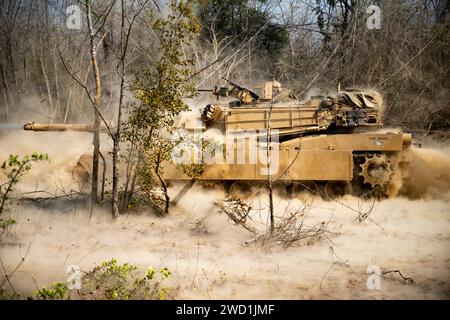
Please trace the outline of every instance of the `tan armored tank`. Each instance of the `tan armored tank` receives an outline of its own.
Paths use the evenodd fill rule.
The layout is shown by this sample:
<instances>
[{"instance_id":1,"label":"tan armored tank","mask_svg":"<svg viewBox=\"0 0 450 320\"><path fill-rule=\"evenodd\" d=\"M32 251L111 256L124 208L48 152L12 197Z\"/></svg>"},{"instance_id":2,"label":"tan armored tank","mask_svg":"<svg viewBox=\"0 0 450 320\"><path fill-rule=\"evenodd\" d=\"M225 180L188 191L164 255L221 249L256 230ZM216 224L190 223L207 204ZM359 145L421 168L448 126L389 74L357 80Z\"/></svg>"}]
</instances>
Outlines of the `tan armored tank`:
<instances>
[{"instance_id":1,"label":"tan armored tank","mask_svg":"<svg viewBox=\"0 0 450 320\"><path fill-rule=\"evenodd\" d=\"M347 89L332 97L314 96L303 104L291 92L276 81L267 82L250 90L224 79L232 86L200 91L210 91L218 97L228 98L229 102L219 102L207 105L199 115L186 118L179 124L179 129L192 138L193 143L177 145L174 150L172 160L164 165L164 179L168 182L181 182L190 187L194 182L221 185L233 196L249 196L264 187L270 178L274 185L285 190L293 196L304 189L330 198L350 193L360 196L385 197L395 193L396 183L402 167L402 151L411 146L411 135L398 132L381 131L382 124L383 102L379 93L372 90ZM68 130L91 131L91 126L43 125L31 123L25 125L24 130ZM201 174L193 178L185 173L185 166L193 163L202 166ZM86 155L80 158L78 171L88 168Z\"/></svg>"},{"instance_id":2,"label":"tan armored tank","mask_svg":"<svg viewBox=\"0 0 450 320\"><path fill-rule=\"evenodd\" d=\"M382 98L378 92L370 90L347 89L333 97L315 96L305 103L301 103L289 90L282 87L278 81L272 81L259 86L252 91L241 87L231 82L232 88L216 88L211 92L217 96L238 98L227 103L208 104L201 113L201 119L188 119L179 125L195 136L195 133L207 141L211 140L209 132L214 131L213 140L220 136L219 142L222 146L202 153L195 150L190 159L196 160L203 159L204 168L203 173L195 179L200 182L213 182L224 185L231 194L248 196L267 183L269 177L279 187L284 188L294 195L304 189L329 197L333 197L349 193L361 196L385 197L395 193L396 181L400 173L402 151L411 145L411 134L381 131L383 106ZM193 179L184 173L181 165L166 164L165 179L169 181L189 180Z\"/></svg>"}]
</instances>

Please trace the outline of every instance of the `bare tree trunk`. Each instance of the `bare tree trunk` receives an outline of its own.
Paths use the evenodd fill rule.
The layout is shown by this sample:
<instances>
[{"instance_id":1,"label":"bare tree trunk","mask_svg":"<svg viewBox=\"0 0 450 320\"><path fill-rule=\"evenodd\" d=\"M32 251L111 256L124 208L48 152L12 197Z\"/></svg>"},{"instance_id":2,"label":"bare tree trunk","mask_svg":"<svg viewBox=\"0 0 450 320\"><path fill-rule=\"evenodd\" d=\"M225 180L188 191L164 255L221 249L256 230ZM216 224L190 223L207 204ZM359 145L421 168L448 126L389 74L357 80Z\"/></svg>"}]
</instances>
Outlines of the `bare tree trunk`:
<instances>
[{"instance_id":1,"label":"bare tree trunk","mask_svg":"<svg viewBox=\"0 0 450 320\"><path fill-rule=\"evenodd\" d=\"M98 172L99 174L98 166L99 162L100 142L99 131L100 121L99 117L96 113L94 121L93 143L94 147L93 154L93 160L92 183L92 201L93 205L98 203Z\"/></svg>"},{"instance_id":2,"label":"bare tree trunk","mask_svg":"<svg viewBox=\"0 0 450 320\"><path fill-rule=\"evenodd\" d=\"M54 81L55 85L56 101L55 107L53 112L53 117L55 120L55 122L59 122L59 111L60 99L59 86L58 71L57 64L56 53L55 51L53 55L54 69Z\"/></svg>"},{"instance_id":3,"label":"bare tree trunk","mask_svg":"<svg viewBox=\"0 0 450 320\"><path fill-rule=\"evenodd\" d=\"M66 106L64 116L63 121L64 125L67 121L69 113L70 105L72 94L72 88L69 92L69 93Z\"/></svg>"},{"instance_id":4,"label":"bare tree trunk","mask_svg":"<svg viewBox=\"0 0 450 320\"><path fill-rule=\"evenodd\" d=\"M267 144L267 167L269 195L269 204L270 226L270 234L272 235L274 231L274 219L273 192L273 188L271 174L270 170L271 168L271 149L270 151L271 145L271 117L273 106L273 92L272 95L272 100L270 104L269 115L268 113Z\"/></svg>"},{"instance_id":5,"label":"bare tree trunk","mask_svg":"<svg viewBox=\"0 0 450 320\"><path fill-rule=\"evenodd\" d=\"M3 93L5 108L5 122L8 123L9 121L9 104L11 100L10 97L10 92L7 80L5 74L4 67L3 69L3 64L0 64L0 70L1 78L3 82L3 86L4 88Z\"/></svg>"},{"instance_id":6,"label":"bare tree trunk","mask_svg":"<svg viewBox=\"0 0 450 320\"><path fill-rule=\"evenodd\" d=\"M121 124L122 108L124 93L124 88L125 66L124 61L125 57L122 55L121 66L121 74L120 93L118 110L117 123L116 133L113 137L113 150L112 154L113 162L113 170L112 193L112 214L114 218L117 218L119 215L119 165L120 140L121 136ZM122 21L124 20L123 11L122 13ZM123 0L122 3L123 6Z\"/></svg>"},{"instance_id":7,"label":"bare tree trunk","mask_svg":"<svg viewBox=\"0 0 450 320\"><path fill-rule=\"evenodd\" d=\"M126 6L126 0L121 0L121 34L120 38L121 52L119 66L119 75L121 79L120 86L120 92L116 131L112 138L113 140L113 168L112 213L113 217L118 217L120 205L119 196L119 181L120 177L119 172L119 162L120 142L121 136L122 114L125 80L125 74L126 70L125 61L127 53L129 39L134 21L144 7L146 2L142 5L141 9L137 11L131 20L128 29L125 31L125 22L127 17ZM124 197L127 197L126 192Z\"/></svg>"},{"instance_id":8,"label":"bare tree trunk","mask_svg":"<svg viewBox=\"0 0 450 320\"><path fill-rule=\"evenodd\" d=\"M130 169L130 173L132 173L131 182L129 189L127 185L125 196L125 199L123 207L128 209L128 205L132 199L133 195L134 194L137 180L137 175L136 170L138 170L141 164L141 157L139 157L135 165L133 171L133 168ZM126 178L129 179L129 177ZM128 185L128 180L127 183Z\"/></svg>"},{"instance_id":9,"label":"bare tree trunk","mask_svg":"<svg viewBox=\"0 0 450 320\"><path fill-rule=\"evenodd\" d=\"M164 192L165 200L165 204L164 213L167 214L169 213L170 199L168 192L167 184L166 183L159 172L159 166L161 162L161 161L160 157L161 153L158 153L157 163L155 171L158 178L159 179Z\"/></svg>"},{"instance_id":10,"label":"bare tree trunk","mask_svg":"<svg viewBox=\"0 0 450 320\"><path fill-rule=\"evenodd\" d=\"M53 111L53 107L52 96L49 81L47 75L47 74L42 56L42 52L39 58L44 78L46 87L48 101L50 110L49 115L52 115Z\"/></svg>"},{"instance_id":11,"label":"bare tree trunk","mask_svg":"<svg viewBox=\"0 0 450 320\"><path fill-rule=\"evenodd\" d=\"M120 140L120 129L118 129L115 136L113 140L113 150L112 154L113 166L113 176L112 197L112 214L115 219L119 216L119 162Z\"/></svg>"},{"instance_id":12,"label":"bare tree trunk","mask_svg":"<svg viewBox=\"0 0 450 320\"><path fill-rule=\"evenodd\" d=\"M95 44L94 34L92 22L91 1L86 1L87 22L89 33L90 40L91 62L93 69L94 73L95 85L96 86L95 93L94 102L97 108L100 108L101 102L101 90L100 75L98 66L97 55L97 48ZM94 147L93 156L92 187L92 203L97 205L98 201L98 166L99 162L100 140L99 134L100 124L100 116L97 110L95 113L94 124L93 143Z\"/></svg>"},{"instance_id":13,"label":"bare tree trunk","mask_svg":"<svg viewBox=\"0 0 450 320\"><path fill-rule=\"evenodd\" d=\"M119 216L119 157L120 148L121 126L122 107L124 94L124 89L125 65L126 45L124 37L125 19L125 4L123 0L121 2L121 43L120 41L121 49L121 59L119 63L120 67L119 75L121 79L120 86L120 91L116 131L113 137L113 150L112 154L113 162L113 170L112 193L112 214L114 218ZM128 32L128 36L131 29L131 26Z\"/></svg>"}]
</instances>

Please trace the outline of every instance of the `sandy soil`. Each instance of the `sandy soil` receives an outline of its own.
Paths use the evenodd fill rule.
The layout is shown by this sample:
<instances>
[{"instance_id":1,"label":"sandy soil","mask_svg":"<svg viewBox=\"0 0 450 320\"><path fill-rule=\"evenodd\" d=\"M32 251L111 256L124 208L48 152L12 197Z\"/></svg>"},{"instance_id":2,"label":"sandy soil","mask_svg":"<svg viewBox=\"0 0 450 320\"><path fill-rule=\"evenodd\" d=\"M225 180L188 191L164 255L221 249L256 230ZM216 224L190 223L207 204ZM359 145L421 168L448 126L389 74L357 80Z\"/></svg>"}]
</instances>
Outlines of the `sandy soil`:
<instances>
[{"instance_id":1,"label":"sandy soil","mask_svg":"<svg viewBox=\"0 0 450 320\"><path fill-rule=\"evenodd\" d=\"M224 194L216 190L205 190L195 186L183 199L167 218L158 218L149 212L124 216L113 222L106 208L95 211L89 222L89 209L81 202L21 202L8 214L17 221L8 235L3 235L0 247L0 256L5 269L9 272L25 257L24 262L10 280L17 291L26 293L56 281L65 281L67 266L76 264L85 271L102 262L111 258L137 265L143 273L148 266L169 268L173 275L171 284L179 288L178 297L189 299L442 299L450 299L450 166L448 149L431 145L434 149L416 150L411 157L412 176L403 184L401 193L397 198L376 202L368 220L357 222L358 210L366 210L370 205L350 196L329 202L318 198L308 198L311 206L307 211L306 226L328 221L328 239L321 239L309 245L294 246L287 249L263 247L257 243L243 244L254 235L229 221L226 215L219 213L215 202L224 198ZM21 188L25 190L42 189L53 191L66 184L71 178L69 167L76 162L76 156L86 148L86 142L67 135L56 139L42 134L16 138L13 146L9 135L0 140L0 157L23 150L33 151L38 140L52 142L43 145L38 151L49 152L53 162L36 166ZM398 273L391 273L381 276L381 289L369 290L366 284L369 275L366 268L376 264L382 271L400 270L403 275L414 279L413 283L403 281ZM266 196L256 195L252 200L253 210L251 215L257 225L262 227L267 218L265 209L267 202ZM276 212L296 211L304 206L304 201L287 199L276 196ZM61 152L68 145L72 146L69 152ZM172 196L178 191L173 188Z\"/></svg>"}]
</instances>

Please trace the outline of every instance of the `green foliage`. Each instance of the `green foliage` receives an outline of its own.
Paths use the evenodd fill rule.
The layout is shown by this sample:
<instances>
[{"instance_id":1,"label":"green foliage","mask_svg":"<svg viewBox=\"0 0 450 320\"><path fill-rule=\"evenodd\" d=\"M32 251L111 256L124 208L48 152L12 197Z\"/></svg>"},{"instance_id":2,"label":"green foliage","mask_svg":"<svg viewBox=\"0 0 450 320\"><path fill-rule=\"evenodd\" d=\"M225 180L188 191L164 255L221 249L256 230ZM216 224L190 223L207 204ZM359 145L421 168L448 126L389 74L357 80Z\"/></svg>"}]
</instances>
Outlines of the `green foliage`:
<instances>
[{"instance_id":1,"label":"green foliage","mask_svg":"<svg viewBox=\"0 0 450 320\"><path fill-rule=\"evenodd\" d=\"M354 17L356 2L350 1L350 3L346 0L316 0L316 4L313 10L315 12L317 20L317 25L322 35L322 49L325 54L331 54L334 49L332 43L331 44L332 37L330 36L332 33L339 34L339 37L345 37L342 39L348 39L347 30L348 26ZM337 12L337 14L333 14L333 12Z\"/></svg>"},{"instance_id":2,"label":"green foliage","mask_svg":"<svg viewBox=\"0 0 450 320\"><path fill-rule=\"evenodd\" d=\"M164 285L164 281L170 277L170 271L166 268L161 269L158 274L151 266L146 272L145 277L136 277L134 272L137 268L133 265L126 263L121 265L114 259L104 262L83 276L82 283L81 295L87 298L98 299L123 300L138 299L166 299L173 290Z\"/></svg>"},{"instance_id":3,"label":"green foliage","mask_svg":"<svg viewBox=\"0 0 450 320\"><path fill-rule=\"evenodd\" d=\"M165 278L169 278L171 274L171 273L168 268L162 268L161 270L160 268L160 272Z\"/></svg>"},{"instance_id":4,"label":"green foliage","mask_svg":"<svg viewBox=\"0 0 450 320\"><path fill-rule=\"evenodd\" d=\"M138 176L141 189L148 196L156 185L166 190L165 184L161 177L163 170L161 163L170 158L170 153L175 143L169 139L169 135L173 130L174 120L180 113L189 109L183 99L193 97L196 93L194 84L191 80L193 73L193 60L186 57L183 51L183 45L193 40L194 36L199 32L200 28L193 14L190 1L172 1L170 5L170 11L167 17L160 17L153 14L149 17L159 44L159 55L153 67L137 72L133 90L138 103L131 105L128 119L124 124L123 138L135 147L140 157L139 161L140 165L136 172Z\"/></svg>"},{"instance_id":5,"label":"green foliage","mask_svg":"<svg viewBox=\"0 0 450 320\"><path fill-rule=\"evenodd\" d=\"M174 117L189 109L182 99L194 96L195 92L195 86L191 81L193 61L185 57L182 49L184 44L192 40L195 34L200 30L192 11L189 3L173 1L170 6L171 12L165 19L151 14L152 26L160 44L159 57L153 68L137 72L134 87L135 98L140 102L132 106L129 119L125 125L126 131L124 136L134 141L139 141L145 147L151 146L159 135L158 129L164 128L170 131L174 123Z\"/></svg>"},{"instance_id":6,"label":"green foliage","mask_svg":"<svg viewBox=\"0 0 450 320\"><path fill-rule=\"evenodd\" d=\"M7 202L10 200L10 194L16 189L14 189L17 184L20 180L27 172L31 170L31 163L36 162L48 160L48 155L44 153L33 152L31 155L25 155L21 160L18 155L9 155L8 159L2 163L1 168L6 174L9 180L0 186L0 215L2 214L6 207Z\"/></svg>"},{"instance_id":7,"label":"green foliage","mask_svg":"<svg viewBox=\"0 0 450 320\"><path fill-rule=\"evenodd\" d=\"M259 50L265 55L269 55L273 59L277 60L280 56L284 47L288 44L289 38L289 34L286 27L277 23L271 22L272 18L268 12L261 9L257 8L258 3L263 5L265 0L260 0L255 2L247 0L209 0L207 1L202 1L199 6L198 13L199 18L203 26L202 33L203 37L211 42L215 38L220 40L225 38L234 39L233 44L239 45L256 35L254 43L260 46Z\"/></svg>"},{"instance_id":8,"label":"green foliage","mask_svg":"<svg viewBox=\"0 0 450 320\"><path fill-rule=\"evenodd\" d=\"M313 10L315 12L317 19L317 24L322 34L323 38L324 50L326 51L330 51L329 43L331 39L329 33L327 32L329 27L330 27L329 21L326 20L325 15L328 13L324 11L323 7L322 0L316 0L316 5ZM326 4L330 6L332 8L336 7L335 6L334 0L326 0Z\"/></svg>"},{"instance_id":9,"label":"green foliage","mask_svg":"<svg viewBox=\"0 0 450 320\"><path fill-rule=\"evenodd\" d=\"M115 258L102 263L83 275L81 285L81 290L77 290L77 295L69 296L69 292L67 284L59 282L53 283L49 289L44 287L34 292L34 296L28 299L49 300L60 300L74 298L101 300L122 300L141 299L162 300L171 298L174 293L174 289L165 285L165 282L170 278L171 274L170 270L166 268L161 268L158 273L154 268L150 267L147 270L144 277L138 277L136 274L137 267L128 263L119 264ZM6 292L0 291L0 297L7 299L10 298Z\"/></svg>"},{"instance_id":10,"label":"green foliage","mask_svg":"<svg viewBox=\"0 0 450 320\"><path fill-rule=\"evenodd\" d=\"M136 267L127 263L126 263L122 265L118 265L116 259L111 259L111 260L104 262L99 266L95 267L93 270L94 272L101 271L102 276L107 277L111 276L112 275L117 275L121 277L125 277L131 272L137 269L136 268Z\"/></svg>"},{"instance_id":11,"label":"green foliage","mask_svg":"<svg viewBox=\"0 0 450 320\"><path fill-rule=\"evenodd\" d=\"M9 170L8 176L14 176L14 174L19 174L23 175L24 174L31 169L31 162L35 162L44 160L48 160L48 154L45 154L34 152L30 155L32 156L26 155L20 160L18 155L9 155L8 160L4 161L1 167L4 170Z\"/></svg>"},{"instance_id":12,"label":"green foliage","mask_svg":"<svg viewBox=\"0 0 450 320\"><path fill-rule=\"evenodd\" d=\"M196 163L193 163L189 164L181 164L179 165L182 169L185 174L193 178L196 178L202 175L204 171L205 167L205 165L204 163L194 164Z\"/></svg>"},{"instance_id":13,"label":"green foliage","mask_svg":"<svg viewBox=\"0 0 450 320\"><path fill-rule=\"evenodd\" d=\"M52 284L50 289L48 289L44 287L42 289L35 291L35 293L36 299L41 300L62 300L67 299L69 298L68 293L68 288L66 284L60 282L56 282Z\"/></svg>"},{"instance_id":14,"label":"green foliage","mask_svg":"<svg viewBox=\"0 0 450 320\"><path fill-rule=\"evenodd\" d=\"M180 136L174 144L172 151L172 155L183 161L180 161L177 165L178 168L182 169L185 174L192 178L196 178L202 175L205 169L204 155L205 149L213 149L218 147L218 144L211 140L201 139L200 137L184 136ZM191 155L191 151L195 149L199 153L197 161L200 163L193 163L193 159Z\"/></svg>"},{"instance_id":15,"label":"green foliage","mask_svg":"<svg viewBox=\"0 0 450 320\"><path fill-rule=\"evenodd\" d=\"M16 223L16 221L15 220L10 218L6 219L0 218L0 234L1 234L8 230L12 225Z\"/></svg>"},{"instance_id":16,"label":"green foliage","mask_svg":"<svg viewBox=\"0 0 450 320\"><path fill-rule=\"evenodd\" d=\"M96 299L100 298L118 300L126 300L130 298L131 294L126 288L128 278L132 271L136 270L136 267L127 263L121 265L117 264L117 260L113 259L102 263L84 276L82 283L82 292L85 294L92 295L92 298Z\"/></svg>"}]
</instances>

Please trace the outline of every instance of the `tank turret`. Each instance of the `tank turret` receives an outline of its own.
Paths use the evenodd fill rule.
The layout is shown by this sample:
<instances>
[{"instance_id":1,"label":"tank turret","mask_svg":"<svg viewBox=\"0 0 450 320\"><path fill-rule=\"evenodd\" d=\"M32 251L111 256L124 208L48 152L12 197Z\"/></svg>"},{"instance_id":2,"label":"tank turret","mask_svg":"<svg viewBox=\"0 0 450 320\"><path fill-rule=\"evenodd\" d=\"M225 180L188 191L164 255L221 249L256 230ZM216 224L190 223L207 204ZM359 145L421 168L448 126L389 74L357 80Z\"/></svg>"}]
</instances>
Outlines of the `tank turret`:
<instances>
[{"instance_id":1,"label":"tank turret","mask_svg":"<svg viewBox=\"0 0 450 320\"><path fill-rule=\"evenodd\" d=\"M380 94L373 90L349 89L334 96L314 96L308 101L302 103L287 89L283 88L278 81L270 81L255 87L254 91L233 84L237 92L234 96L239 98L228 103L220 103L208 104L201 113L201 117L207 128L212 127L217 127L225 133L230 130L262 130L268 128L269 114L270 112L271 129L276 129L280 136L293 136L306 133L333 132L353 132L355 128L364 129L382 127L382 99Z\"/></svg>"}]
</instances>

